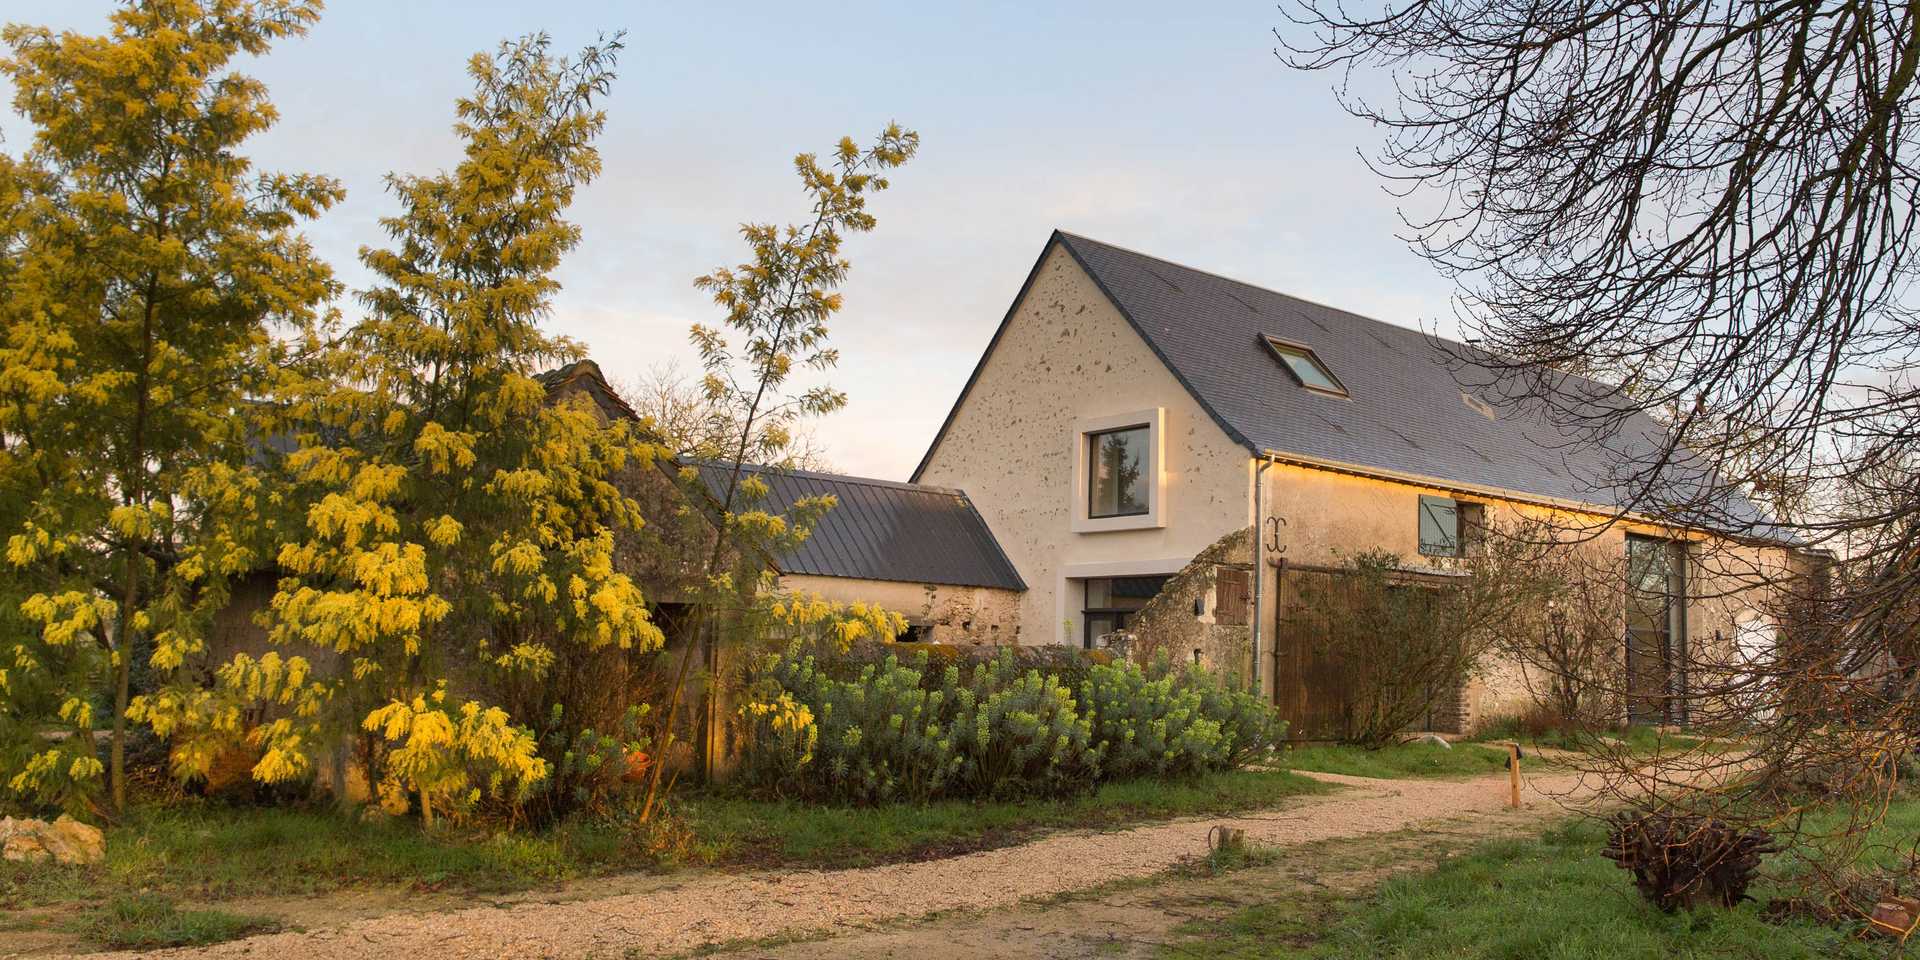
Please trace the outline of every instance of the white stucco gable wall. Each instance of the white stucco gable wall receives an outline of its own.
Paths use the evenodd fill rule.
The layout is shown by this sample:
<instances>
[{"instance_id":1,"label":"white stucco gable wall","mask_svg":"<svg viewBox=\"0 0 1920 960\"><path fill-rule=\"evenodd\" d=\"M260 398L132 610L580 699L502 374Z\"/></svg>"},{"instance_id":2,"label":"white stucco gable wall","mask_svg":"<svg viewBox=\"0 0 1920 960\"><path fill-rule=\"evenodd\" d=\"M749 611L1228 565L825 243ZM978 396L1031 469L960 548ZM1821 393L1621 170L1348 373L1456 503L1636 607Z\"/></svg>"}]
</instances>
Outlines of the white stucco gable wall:
<instances>
[{"instance_id":1,"label":"white stucco gable wall","mask_svg":"<svg viewBox=\"0 0 1920 960\"><path fill-rule=\"evenodd\" d=\"M1177 572L1192 557L1227 532L1251 524L1253 459L1245 448L1233 442L1164 365L1065 249L1054 243L1044 257L916 480L965 490L1028 585L1021 611L1023 643L1080 642L1080 599L1067 582L1072 578ZM1118 530L1076 531L1078 432L1085 424L1156 410L1160 422L1161 483L1154 525Z\"/></svg>"}]
</instances>

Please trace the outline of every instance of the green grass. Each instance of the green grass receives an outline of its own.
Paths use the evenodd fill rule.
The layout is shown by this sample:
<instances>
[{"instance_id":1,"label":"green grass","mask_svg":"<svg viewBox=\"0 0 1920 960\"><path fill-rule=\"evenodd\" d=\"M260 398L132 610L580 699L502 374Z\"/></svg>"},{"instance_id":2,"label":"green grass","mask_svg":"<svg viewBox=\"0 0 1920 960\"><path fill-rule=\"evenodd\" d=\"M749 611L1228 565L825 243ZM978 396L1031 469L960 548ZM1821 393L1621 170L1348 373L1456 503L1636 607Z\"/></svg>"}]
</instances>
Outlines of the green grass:
<instances>
[{"instance_id":1,"label":"green grass","mask_svg":"<svg viewBox=\"0 0 1920 960\"><path fill-rule=\"evenodd\" d=\"M1426 743L1415 742L1370 749L1349 745L1312 745L1291 747L1279 756L1279 764L1290 769L1383 779L1472 777L1504 772L1506 768L1506 751L1472 743L1460 743L1448 748Z\"/></svg>"},{"instance_id":2,"label":"green grass","mask_svg":"<svg viewBox=\"0 0 1920 960\"><path fill-rule=\"evenodd\" d=\"M1553 730L1538 736L1527 735L1520 731L1516 722L1508 721L1493 726L1474 737L1478 741L1496 741L1517 740L1525 744L1579 752L1593 748L1597 737L1619 742L1615 749L1622 749L1634 756L1656 756L1694 749L1706 744L1706 749L1721 751L1735 749L1739 745L1724 741L1707 742L1703 738L1680 733L1664 732L1654 726L1638 725L1600 731L1593 734L1581 734L1560 730Z\"/></svg>"},{"instance_id":3,"label":"green grass","mask_svg":"<svg viewBox=\"0 0 1920 960\"><path fill-rule=\"evenodd\" d=\"M95 901L102 897L148 891L184 901L205 902L244 896L310 895L345 887L384 887L500 893L536 888L587 876L690 865L832 867L926 858L1016 842L1050 828L1110 827L1159 819L1253 809L1327 786L1280 771L1236 771L1181 781L1110 784L1087 796L1057 801L937 804L842 808L692 794L675 800L673 810L682 828L670 860L634 841L618 822L583 820L540 832L445 828L427 834L413 820L361 823L325 810L235 807L200 802L136 808L124 823L109 829L106 862L86 867L46 867L0 862L0 910Z\"/></svg>"},{"instance_id":4,"label":"green grass","mask_svg":"<svg viewBox=\"0 0 1920 960\"><path fill-rule=\"evenodd\" d=\"M1375 957L1390 960L1443 957L1465 960L1653 960L1677 956L1701 960L1813 960L1817 958L1878 958L1888 956L1886 942L1859 942L1846 931L1802 921L1771 923L1760 919L1763 902L1787 891L1763 886L1753 892L1758 901L1730 910L1708 909L1665 914L1645 902L1633 889L1626 873L1598 855L1605 828L1589 819L1554 828L1536 838L1493 841L1423 872L1388 879L1370 898L1346 897L1323 888L1239 910L1223 922L1187 925L1163 952L1168 958L1275 958ZM1906 801L1879 829L1887 836L1911 835L1920 828L1920 801Z\"/></svg>"},{"instance_id":5,"label":"green grass","mask_svg":"<svg viewBox=\"0 0 1920 960\"><path fill-rule=\"evenodd\" d=\"M703 843L711 844L720 861L821 868L837 868L958 853L1017 842L1045 829L1117 827L1151 820L1239 811L1269 805L1288 797L1328 790L1328 786L1284 771L1236 771L1177 781L1136 781L1106 785L1086 796L1063 800L1014 803L947 802L855 808L703 797L690 798L679 805Z\"/></svg>"},{"instance_id":6,"label":"green grass","mask_svg":"<svg viewBox=\"0 0 1920 960\"><path fill-rule=\"evenodd\" d=\"M118 892L152 891L185 899L215 900L242 895L297 895L354 885L394 885L429 889L444 885L480 892L503 892L569 879L622 861L620 835L610 827L584 823L538 833L493 833L452 829L426 834L414 822L357 822L324 810L225 807L217 804L192 803L161 807L136 807L122 824L109 828L106 861L89 867L50 867L0 863L0 907L15 907L89 899Z\"/></svg>"},{"instance_id":7,"label":"green grass","mask_svg":"<svg viewBox=\"0 0 1920 960\"><path fill-rule=\"evenodd\" d=\"M87 915L74 928L91 942L110 948L140 950L213 944L275 929L277 924L266 918L245 916L218 910L183 910L167 897L149 893L117 897Z\"/></svg>"}]
</instances>

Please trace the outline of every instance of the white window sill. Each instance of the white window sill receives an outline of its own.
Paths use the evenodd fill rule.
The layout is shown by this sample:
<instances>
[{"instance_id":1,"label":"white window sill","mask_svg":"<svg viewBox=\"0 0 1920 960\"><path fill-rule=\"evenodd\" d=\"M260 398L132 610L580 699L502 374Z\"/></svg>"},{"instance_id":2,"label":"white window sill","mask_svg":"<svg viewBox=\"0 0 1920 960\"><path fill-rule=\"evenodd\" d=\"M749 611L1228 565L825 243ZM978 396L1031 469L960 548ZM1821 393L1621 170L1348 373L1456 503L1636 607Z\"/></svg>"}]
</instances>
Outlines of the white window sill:
<instances>
[{"instance_id":1,"label":"white window sill","mask_svg":"<svg viewBox=\"0 0 1920 960\"><path fill-rule=\"evenodd\" d=\"M1082 515L1074 516L1071 528L1074 533L1096 533L1161 528L1165 526L1164 521L1153 513L1100 518L1089 517Z\"/></svg>"}]
</instances>

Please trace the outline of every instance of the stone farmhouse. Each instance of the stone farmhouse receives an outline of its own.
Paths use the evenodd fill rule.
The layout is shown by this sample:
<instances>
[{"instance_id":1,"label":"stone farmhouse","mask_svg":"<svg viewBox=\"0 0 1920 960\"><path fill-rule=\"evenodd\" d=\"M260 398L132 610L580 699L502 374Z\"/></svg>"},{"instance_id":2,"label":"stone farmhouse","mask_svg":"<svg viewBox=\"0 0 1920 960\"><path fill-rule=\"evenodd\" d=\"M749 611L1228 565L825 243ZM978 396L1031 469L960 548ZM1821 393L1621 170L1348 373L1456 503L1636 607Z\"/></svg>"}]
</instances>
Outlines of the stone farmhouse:
<instances>
[{"instance_id":1,"label":"stone farmhouse","mask_svg":"<svg viewBox=\"0 0 1920 960\"><path fill-rule=\"evenodd\" d=\"M1444 360L1450 346L1421 333L1067 233L1051 235L909 483L769 471L776 501L832 491L841 503L798 556L780 559L788 583L836 598L877 600L907 614L919 638L939 642L1104 645L1111 637L1154 632L1159 647L1252 675L1302 733L1319 721L1313 658L1282 613L1290 574L1330 569L1346 555L1379 548L1404 557L1409 580L1444 578L1479 526L1526 515L1610 518L1624 513L1607 492L1612 453L1573 443L1467 389ZM1621 657L1650 704L1680 682L1672 651L1724 637L1766 635L1768 602L1707 555L1738 554L1747 569L1790 574L1808 560L1786 542L1731 540L1626 514L1601 537L1641 582L1622 601ZM1514 671L1497 665L1459 692L1435 729L1461 729L1522 706L1526 691ZM1134 622L1156 597L1169 614ZM1633 720L1675 721L1649 706ZM1727 509L1759 517L1758 507L1739 501Z\"/></svg>"},{"instance_id":2,"label":"stone farmhouse","mask_svg":"<svg viewBox=\"0 0 1920 960\"><path fill-rule=\"evenodd\" d=\"M1376 549L1399 555L1408 583L1445 583L1474 548L1474 530L1528 516L1608 520L1597 547L1624 559L1619 654L1628 678L1627 720L1678 723L1665 702L1686 680L1677 651L1769 641L1774 592L1813 562L1787 541L1722 538L1704 525L1657 523L1621 508L1605 487L1617 454L1559 436L1464 387L1445 355L1464 349L1403 328L1060 231L1047 242L909 483L750 466L771 490L765 508L779 513L799 499L831 494L837 502L802 547L770 559L782 588L838 600L876 602L907 617L910 640L947 644L1064 644L1090 648L1125 642L1254 678L1300 737L1324 732L1337 705L1338 681L1313 652L1312 624L1297 617L1300 578L1330 575L1345 556ZM1528 705L1526 678L1513 664L1494 664L1460 690L1448 691L1426 727L1462 731ZM236 586L233 605L216 620L212 647L218 655L266 646L255 615L273 593L274 572L265 570ZM672 643L682 614L675 565L698 549L636 549L628 557ZM589 360L540 375L555 400L584 392L607 418L638 419ZM684 510L682 487L654 470L637 488L647 517ZM722 464L693 464L716 502L728 471ZM1740 500L1725 510L1758 519L1759 508ZM1650 439L1662 429L1649 419L1638 427Z\"/></svg>"},{"instance_id":3,"label":"stone farmhouse","mask_svg":"<svg viewBox=\"0 0 1920 960\"><path fill-rule=\"evenodd\" d=\"M1302 736L1329 723L1329 678L1289 603L1300 577L1334 571L1344 556L1375 549L1400 555L1408 583L1445 582L1474 547L1474 530L1527 517L1620 521L1607 526L1596 548L1614 553L1634 582L1621 588L1620 654L1628 677L1630 720L1677 723L1662 702L1685 681L1676 651L1772 633L1770 593L1810 562L1787 541L1729 540L1707 529L1654 522L1623 508L1606 486L1620 453L1568 439L1464 386L1446 359L1467 349L1424 334L1061 231L1051 235L909 483L759 468L777 512L800 498L832 493L838 503L802 548L773 560L783 587L841 600L878 602L907 616L911 639L937 643L1064 644L1093 648L1121 639L1253 677ZM1516 667L1497 663L1444 699L1429 728L1461 731L1527 705L1527 688ZM545 375L551 391L587 390L610 416L633 417L588 361ZM723 466L699 466L710 491L724 484ZM1736 516L1761 518L1759 508L1743 500L1723 506ZM1636 427L1649 439L1662 431L1650 418Z\"/></svg>"}]
</instances>

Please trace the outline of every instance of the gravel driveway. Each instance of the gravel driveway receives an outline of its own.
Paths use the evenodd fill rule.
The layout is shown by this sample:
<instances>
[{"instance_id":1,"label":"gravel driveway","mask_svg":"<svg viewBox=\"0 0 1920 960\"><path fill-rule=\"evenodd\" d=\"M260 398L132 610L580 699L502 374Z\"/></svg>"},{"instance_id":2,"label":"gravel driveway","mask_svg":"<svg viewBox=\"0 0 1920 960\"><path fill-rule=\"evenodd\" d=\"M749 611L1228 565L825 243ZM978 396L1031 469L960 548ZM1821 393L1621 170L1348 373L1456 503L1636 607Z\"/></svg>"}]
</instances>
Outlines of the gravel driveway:
<instances>
[{"instance_id":1,"label":"gravel driveway","mask_svg":"<svg viewBox=\"0 0 1920 960\"><path fill-rule=\"evenodd\" d=\"M1059 833L1028 844L944 859L849 870L711 875L675 882L670 878L646 892L567 902L525 902L436 913L386 915L332 929L271 934L201 948L159 952L170 957L231 957L342 960L349 958L576 958L674 955L712 944L862 927L956 909L985 909L1154 874L1205 852L1208 828L1223 823L1245 829L1249 842L1282 845L1400 830L1434 819L1501 810L1509 793L1505 775L1468 781L1391 781L1315 775L1353 788L1332 795L1301 798L1250 816L1175 821L1119 831ZM1548 813L1582 790L1577 776L1530 778L1527 804ZM135 954L92 954L94 960Z\"/></svg>"}]
</instances>

